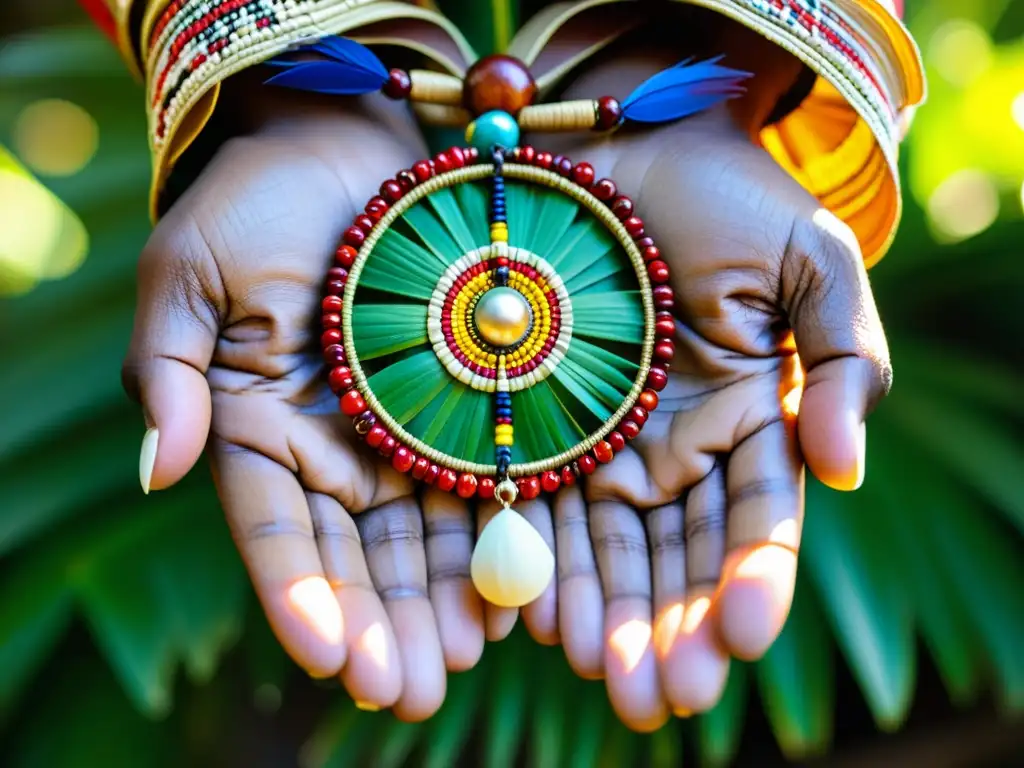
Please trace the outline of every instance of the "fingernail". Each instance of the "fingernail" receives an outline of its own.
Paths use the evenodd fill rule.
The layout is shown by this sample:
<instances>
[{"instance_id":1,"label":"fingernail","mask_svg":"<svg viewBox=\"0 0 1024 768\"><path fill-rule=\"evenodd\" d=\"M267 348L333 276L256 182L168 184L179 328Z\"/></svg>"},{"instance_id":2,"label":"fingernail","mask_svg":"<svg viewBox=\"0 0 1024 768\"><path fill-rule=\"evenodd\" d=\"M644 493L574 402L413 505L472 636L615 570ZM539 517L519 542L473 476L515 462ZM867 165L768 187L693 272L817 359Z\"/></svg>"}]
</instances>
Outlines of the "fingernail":
<instances>
[{"instance_id":1,"label":"fingernail","mask_svg":"<svg viewBox=\"0 0 1024 768\"><path fill-rule=\"evenodd\" d=\"M332 589L323 576L310 576L295 583L288 590L288 601L322 639L332 645L337 645L341 642L343 634L343 619L339 605Z\"/></svg>"},{"instance_id":2,"label":"fingernail","mask_svg":"<svg viewBox=\"0 0 1024 768\"><path fill-rule=\"evenodd\" d=\"M139 463L139 478L143 493L149 495L152 476L156 460L159 440L159 431L155 426L146 430L141 447Z\"/></svg>"},{"instance_id":3,"label":"fingernail","mask_svg":"<svg viewBox=\"0 0 1024 768\"><path fill-rule=\"evenodd\" d=\"M693 714L692 710L685 708L680 707L673 710L674 715L679 718L690 718Z\"/></svg>"},{"instance_id":4,"label":"fingernail","mask_svg":"<svg viewBox=\"0 0 1024 768\"><path fill-rule=\"evenodd\" d=\"M866 471L866 426L865 422L861 421L858 426L855 436L857 453L856 474L853 486L853 490L859 489L862 485L865 479Z\"/></svg>"},{"instance_id":5,"label":"fingernail","mask_svg":"<svg viewBox=\"0 0 1024 768\"><path fill-rule=\"evenodd\" d=\"M363 711L370 712L378 712L381 708L377 705L369 702L355 701L355 704L357 708Z\"/></svg>"}]
</instances>

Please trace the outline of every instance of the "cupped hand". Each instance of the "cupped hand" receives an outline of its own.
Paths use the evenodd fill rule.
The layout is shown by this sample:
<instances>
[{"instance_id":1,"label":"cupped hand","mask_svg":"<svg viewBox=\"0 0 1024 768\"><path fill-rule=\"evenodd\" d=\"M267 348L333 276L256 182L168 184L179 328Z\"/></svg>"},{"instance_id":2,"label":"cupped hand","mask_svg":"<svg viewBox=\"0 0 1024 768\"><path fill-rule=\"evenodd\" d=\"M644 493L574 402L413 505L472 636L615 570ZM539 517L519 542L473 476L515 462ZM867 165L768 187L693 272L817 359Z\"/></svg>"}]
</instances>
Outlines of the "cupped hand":
<instances>
[{"instance_id":1,"label":"cupped hand","mask_svg":"<svg viewBox=\"0 0 1024 768\"><path fill-rule=\"evenodd\" d=\"M888 351L855 236L753 142L742 104L721 108L671 126L561 147L575 161L586 160L631 198L670 269L675 305L675 356L658 408L640 435L623 453L588 479L585 498L569 490L555 503L561 622L582 614L604 615L585 632L562 633L567 656L577 670L606 676L611 701L623 721L647 731L663 723L669 710L683 716L713 707L725 687L730 655L750 661L761 656L781 631L793 597L802 520L804 462L827 485L848 491L859 486L864 474L865 418L891 382Z\"/></svg>"},{"instance_id":2,"label":"cupped hand","mask_svg":"<svg viewBox=\"0 0 1024 768\"><path fill-rule=\"evenodd\" d=\"M478 661L484 641L481 603L468 578L474 528L466 506L435 492L417 501L411 483L360 444L324 381L318 330L324 281L341 232L387 177L427 155L420 135L406 112L377 98L322 103L266 89L258 97L264 110L253 133L229 141L157 227L140 260L137 320L124 371L126 386L142 402L148 426L158 431L150 486L162 490L179 480L207 449L226 518L271 625L291 657L314 677L339 676L354 699L366 708L391 707L402 718L419 719L433 714L445 696L445 669L466 669Z\"/></svg>"}]
</instances>

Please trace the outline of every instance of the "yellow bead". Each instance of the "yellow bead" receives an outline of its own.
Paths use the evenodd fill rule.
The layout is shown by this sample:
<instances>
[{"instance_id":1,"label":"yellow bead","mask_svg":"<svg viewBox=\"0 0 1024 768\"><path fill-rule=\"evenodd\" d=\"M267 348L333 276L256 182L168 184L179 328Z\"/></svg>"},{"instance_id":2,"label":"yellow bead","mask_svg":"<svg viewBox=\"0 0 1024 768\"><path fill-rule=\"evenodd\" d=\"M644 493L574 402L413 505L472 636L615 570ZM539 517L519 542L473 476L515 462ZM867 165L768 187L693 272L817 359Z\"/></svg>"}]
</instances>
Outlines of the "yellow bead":
<instances>
[{"instance_id":1,"label":"yellow bead","mask_svg":"<svg viewBox=\"0 0 1024 768\"><path fill-rule=\"evenodd\" d=\"M508 424L498 424L495 430L496 434L501 435L507 434L509 435L513 434L513 426Z\"/></svg>"},{"instance_id":2,"label":"yellow bead","mask_svg":"<svg viewBox=\"0 0 1024 768\"><path fill-rule=\"evenodd\" d=\"M499 446L513 446L513 437L510 435L495 436L495 444Z\"/></svg>"}]
</instances>

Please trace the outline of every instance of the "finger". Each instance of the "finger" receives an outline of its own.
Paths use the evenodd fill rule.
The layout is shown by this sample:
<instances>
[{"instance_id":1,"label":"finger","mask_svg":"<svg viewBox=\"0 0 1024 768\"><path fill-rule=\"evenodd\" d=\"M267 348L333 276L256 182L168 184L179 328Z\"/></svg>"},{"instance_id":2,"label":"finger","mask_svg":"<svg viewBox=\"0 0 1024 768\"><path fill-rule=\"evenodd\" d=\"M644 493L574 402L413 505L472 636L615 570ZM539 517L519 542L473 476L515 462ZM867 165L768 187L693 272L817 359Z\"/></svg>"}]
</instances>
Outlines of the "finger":
<instances>
[{"instance_id":1,"label":"finger","mask_svg":"<svg viewBox=\"0 0 1024 768\"><path fill-rule=\"evenodd\" d=\"M390 620L373 586L355 523L337 500L323 494L306 493L318 547L326 577L333 588L344 617L345 639L348 655L341 676L344 686L360 708L373 710L393 706L402 691L402 673L396 641Z\"/></svg>"},{"instance_id":2,"label":"finger","mask_svg":"<svg viewBox=\"0 0 1024 768\"><path fill-rule=\"evenodd\" d=\"M164 489L180 480L194 465L204 449L209 431L211 414L210 391L205 375L212 357L218 333L223 293L211 252L197 229L169 216L154 233L140 259L138 273L138 301L130 347L123 366L122 379L129 396L141 402L148 430L140 460L140 480L144 491Z\"/></svg>"},{"instance_id":3,"label":"finger","mask_svg":"<svg viewBox=\"0 0 1024 768\"><path fill-rule=\"evenodd\" d=\"M687 579L685 608L670 645L659 656L662 685L667 699L678 717L712 709L722 695L728 674L729 657L718 642L714 624L708 616L712 597L718 584L724 557L725 543L725 476L717 463L714 469L687 494L685 513L685 528Z\"/></svg>"},{"instance_id":4,"label":"finger","mask_svg":"<svg viewBox=\"0 0 1024 768\"><path fill-rule=\"evenodd\" d=\"M373 583L382 600L394 630L403 676L402 694L392 710L400 719L411 721L423 720L435 713L443 701L446 690L446 679L443 653L432 606L429 599L421 513L412 497L405 497L357 516L356 520Z\"/></svg>"},{"instance_id":5,"label":"finger","mask_svg":"<svg viewBox=\"0 0 1024 768\"><path fill-rule=\"evenodd\" d=\"M484 644L483 602L473 585L470 576L470 563L474 539L474 530L469 508L465 501L452 494L431 488L425 492L422 501L426 536L425 547L430 599L434 610L447 669L452 672L468 670L476 665L482 655Z\"/></svg>"},{"instance_id":6,"label":"finger","mask_svg":"<svg viewBox=\"0 0 1024 768\"><path fill-rule=\"evenodd\" d=\"M728 504L727 553L722 582L715 602L718 631L728 650L741 659L752 660L762 656L782 629L792 601L803 512L803 472L792 427L781 419L767 425L741 442L729 457L726 472Z\"/></svg>"},{"instance_id":7,"label":"finger","mask_svg":"<svg viewBox=\"0 0 1024 768\"><path fill-rule=\"evenodd\" d=\"M668 710L661 691L655 655L652 647L651 582L650 562L642 523L634 510L618 502L598 502L589 507L592 540L605 597L605 622L606 644L605 660L606 684L613 709L628 727L644 732L654 731L667 720Z\"/></svg>"},{"instance_id":8,"label":"finger","mask_svg":"<svg viewBox=\"0 0 1024 768\"><path fill-rule=\"evenodd\" d=\"M211 456L218 493L234 538L270 624L282 645L291 657L313 677L329 677L338 673L346 659L343 613L323 569L304 492L291 472L263 455L217 440L212 443Z\"/></svg>"},{"instance_id":9,"label":"finger","mask_svg":"<svg viewBox=\"0 0 1024 768\"><path fill-rule=\"evenodd\" d=\"M557 495L554 501L554 518L556 534L556 560L557 566L559 630L569 665L580 676L586 679L600 679L604 673L604 600L589 530L586 506L579 488L567 488Z\"/></svg>"},{"instance_id":10,"label":"finger","mask_svg":"<svg viewBox=\"0 0 1024 768\"><path fill-rule=\"evenodd\" d=\"M865 468L865 418L890 387L892 375L887 345L855 235L833 215L820 209L809 223L796 225L782 269L782 300L794 330L797 349L807 374L799 417L799 441L809 467L824 483L841 490L853 490L862 484Z\"/></svg>"},{"instance_id":11,"label":"finger","mask_svg":"<svg viewBox=\"0 0 1024 768\"><path fill-rule=\"evenodd\" d=\"M552 579L546 589L537 599L523 607L521 611L525 626L533 638L542 645L557 645L559 641L558 622L558 588L557 579ZM556 546L551 509L546 500L538 499L517 504L517 509L538 531L553 554Z\"/></svg>"},{"instance_id":12,"label":"finger","mask_svg":"<svg viewBox=\"0 0 1024 768\"><path fill-rule=\"evenodd\" d=\"M484 622L486 639L490 641L498 641L507 637L514 627L519 614L519 609L497 606L484 600ZM488 501L479 505L477 511L477 536L496 514L500 508L496 501Z\"/></svg>"}]
</instances>

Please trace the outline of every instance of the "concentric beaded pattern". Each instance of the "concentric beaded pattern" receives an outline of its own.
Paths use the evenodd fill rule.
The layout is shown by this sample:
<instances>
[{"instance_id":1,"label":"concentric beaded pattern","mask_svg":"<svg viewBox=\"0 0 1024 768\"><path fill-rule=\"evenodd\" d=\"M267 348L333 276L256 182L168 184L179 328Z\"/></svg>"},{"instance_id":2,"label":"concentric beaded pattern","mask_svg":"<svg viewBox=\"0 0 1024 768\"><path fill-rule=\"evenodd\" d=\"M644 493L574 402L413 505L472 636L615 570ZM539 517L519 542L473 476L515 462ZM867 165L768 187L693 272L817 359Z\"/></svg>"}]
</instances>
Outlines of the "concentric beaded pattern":
<instances>
[{"instance_id":1,"label":"concentric beaded pattern","mask_svg":"<svg viewBox=\"0 0 1024 768\"><path fill-rule=\"evenodd\" d=\"M483 159L475 148L454 147L389 178L345 231L326 279L321 342L331 390L339 397L340 410L353 420L356 432L398 471L464 498L493 499L496 483L511 474L524 500L571 485L613 459L639 433L658 403L658 392L664 388L674 348L673 294L668 284L669 269L629 198L620 194L611 179L596 179L593 167L526 146ZM504 162L506 158L515 168L532 167L594 203L597 213L630 240L637 270L646 289L645 356L634 390L606 425L559 462L540 471L521 472L511 462L515 438L513 394L559 364L560 341L572 330L572 304L556 272L538 255L508 246ZM349 360L354 348L345 336L352 323L344 303L352 300L360 269L372 253L373 240L380 227L386 228L415 188L431 189L480 178L486 173L492 176L488 227L491 245L467 254L446 271L430 301L427 332L436 353L451 375L477 390L493 392L494 466L477 466L436 452L408 437L375 402L357 360ZM495 289L510 289L519 297L529 320L520 338L501 348L487 342L479 327L479 304Z\"/></svg>"}]
</instances>

